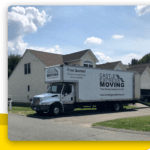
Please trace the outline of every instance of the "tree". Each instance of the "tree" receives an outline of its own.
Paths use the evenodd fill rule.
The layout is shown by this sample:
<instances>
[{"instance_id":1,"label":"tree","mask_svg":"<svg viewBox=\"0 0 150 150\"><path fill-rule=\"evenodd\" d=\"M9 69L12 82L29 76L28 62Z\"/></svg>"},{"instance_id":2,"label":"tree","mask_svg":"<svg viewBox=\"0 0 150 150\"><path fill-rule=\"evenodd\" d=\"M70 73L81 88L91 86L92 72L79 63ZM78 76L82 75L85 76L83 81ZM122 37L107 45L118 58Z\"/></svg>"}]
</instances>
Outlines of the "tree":
<instances>
[{"instance_id":1,"label":"tree","mask_svg":"<svg viewBox=\"0 0 150 150\"><path fill-rule=\"evenodd\" d=\"M150 53L148 54L147 54L140 59L141 60L135 59L135 58L131 60L131 64L129 62L129 65L133 65L141 64L150 63Z\"/></svg>"},{"instance_id":2,"label":"tree","mask_svg":"<svg viewBox=\"0 0 150 150\"><path fill-rule=\"evenodd\" d=\"M9 77L18 63L20 61L21 57L21 56L17 54L18 55L12 54L11 53L8 57L8 77Z\"/></svg>"},{"instance_id":3,"label":"tree","mask_svg":"<svg viewBox=\"0 0 150 150\"><path fill-rule=\"evenodd\" d=\"M138 64L138 60L134 58L134 59L131 60L131 65L137 65Z\"/></svg>"},{"instance_id":4,"label":"tree","mask_svg":"<svg viewBox=\"0 0 150 150\"><path fill-rule=\"evenodd\" d=\"M146 54L143 58L139 60L139 64L141 64L150 63L150 53L148 54Z\"/></svg>"}]
</instances>

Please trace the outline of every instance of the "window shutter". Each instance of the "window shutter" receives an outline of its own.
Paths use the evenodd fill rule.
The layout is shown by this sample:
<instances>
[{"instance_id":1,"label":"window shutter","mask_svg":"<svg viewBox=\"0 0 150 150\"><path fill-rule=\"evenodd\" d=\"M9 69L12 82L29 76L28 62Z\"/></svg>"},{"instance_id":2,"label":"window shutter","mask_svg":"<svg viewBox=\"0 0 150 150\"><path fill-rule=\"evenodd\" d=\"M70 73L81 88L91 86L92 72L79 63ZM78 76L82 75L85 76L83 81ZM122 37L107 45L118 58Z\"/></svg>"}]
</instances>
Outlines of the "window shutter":
<instances>
[{"instance_id":1,"label":"window shutter","mask_svg":"<svg viewBox=\"0 0 150 150\"><path fill-rule=\"evenodd\" d=\"M29 62L28 64L28 74L30 74L31 73L30 64Z\"/></svg>"},{"instance_id":2,"label":"window shutter","mask_svg":"<svg viewBox=\"0 0 150 150\"><path fill-rule=\"evenodd\" d=\"M24 74L27 74L27 64L24 64Z\"/></svg>"},{"instance_id":3,"label":"window shutter","mask_svg":"<svg viewBox=\"0 0 150 150\"><path fill-rule=\"evenodd\" d=\"M28 91L30 91L30 85L28 85Z\"/></svg>"}]
</instances>

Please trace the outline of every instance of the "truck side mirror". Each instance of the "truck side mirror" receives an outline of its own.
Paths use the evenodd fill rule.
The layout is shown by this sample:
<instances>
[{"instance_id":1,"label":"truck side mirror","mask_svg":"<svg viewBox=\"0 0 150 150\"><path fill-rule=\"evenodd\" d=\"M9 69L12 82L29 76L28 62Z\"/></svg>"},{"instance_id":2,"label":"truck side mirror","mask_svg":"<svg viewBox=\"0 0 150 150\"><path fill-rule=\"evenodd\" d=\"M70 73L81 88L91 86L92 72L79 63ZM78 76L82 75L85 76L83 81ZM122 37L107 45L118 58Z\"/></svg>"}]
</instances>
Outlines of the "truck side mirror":
<instances>
[{"instance_id":1,"label":"truck side mirror","mask_svg":"<svg viewBox=\"0 0 150 150\"><path fill-rule=\"evenodd\" d=\"M64 96L67 96L67 93L64 93Z\"/></svg>"}]
</instances>

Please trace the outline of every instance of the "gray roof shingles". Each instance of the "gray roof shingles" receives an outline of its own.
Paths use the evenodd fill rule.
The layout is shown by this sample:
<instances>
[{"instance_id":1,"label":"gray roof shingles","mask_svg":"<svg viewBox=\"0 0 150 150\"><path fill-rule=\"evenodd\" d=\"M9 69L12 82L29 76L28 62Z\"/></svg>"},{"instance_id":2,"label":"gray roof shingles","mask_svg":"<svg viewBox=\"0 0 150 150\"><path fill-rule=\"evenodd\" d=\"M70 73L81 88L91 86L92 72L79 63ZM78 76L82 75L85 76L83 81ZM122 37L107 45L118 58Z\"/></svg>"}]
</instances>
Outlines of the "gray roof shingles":
<instances>
[{"instance_id":1,"label":"gray roof shingles","mask_svg":"<svg viewBox=\"0 0 150 150\"><path fill-rule=\"evenodd\" d=\"M147 63L145 64L131 65L127 66L130 68L126 68L128 72L129 71L135 71L139 73L140 74L142 74L147 67L147 65L150 69L150 63Z\"/></svg>"},{"instance_id":2,"label":"gray roof shingles","mask_svg":"<svg viewBox=\"0 0 150 150\"><path fill-rule=\"evenodd\" d=\"M96 65L96 68L105 69L113 69L122 61L116 61L118 62L113 62L102 64Z\"/></svg>"},{"instance_id":3,"label":"gray roof shingles","mask_svg":"<svg viewBox=\"0 0 150 150\"><path fill-rule=\"evenodd\" d=\"M46 52L36 51L37 50L26 49L29 51L34 55L45 64L45 65L50 66L61 64L65 64L64 63L69 61L76 60L80 59L89 49L78 52L65 55L57 54L50 53Z\"/></svg>"}]
</instances>

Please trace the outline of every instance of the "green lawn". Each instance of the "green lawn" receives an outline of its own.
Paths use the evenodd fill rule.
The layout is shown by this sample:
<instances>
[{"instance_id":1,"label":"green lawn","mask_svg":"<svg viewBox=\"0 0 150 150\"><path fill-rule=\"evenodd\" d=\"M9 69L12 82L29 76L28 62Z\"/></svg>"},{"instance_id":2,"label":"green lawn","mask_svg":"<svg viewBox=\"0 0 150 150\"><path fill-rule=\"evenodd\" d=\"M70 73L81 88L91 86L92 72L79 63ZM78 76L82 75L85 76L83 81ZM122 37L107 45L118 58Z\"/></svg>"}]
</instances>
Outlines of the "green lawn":
<instances>
[{"instance_id":1,"label":"green lawn","mask_svg":"<svg viewBox=\"0 0 150 150\"><path fill-rule=\"evenodd\" d=\"M10 114L11 113L14 113L23 115L27 115L37 113L34 111L29 107L22 107L16 106L12 106L12 110L8 110Z\"/></svg>"},{"instance_id":2,"label":"green lawn","mask_svg":"<svg viewBox=\"0 0 150 150\"><path fill-rule=\"evenodd\" d=\"M37 113L28 106L24 107L25 106L12 106L12 110L11 111L9 110L8 109L9 113L14 113L24 115L34 114ZM79 111L92 110L95 111L93 110L97 110L95 105L93 108L91 108L87 106L83 107L85 108L77 108L73 110L75 111ZM134 106L124 106L124 109L133 109L137 107Z\"/></svg>"},{"instance_id":3,"label":"green lawn","mask_svg":"<svg viewBox=\"0 0 150 150\"><path fill-rule=\"evenodd\" d=\"M141 131L150 131L150 116L141 116L143 117L138 117L126 118L113 120L102 122L94 123L93 126L100 126L109 127L123 129L127 129Z\"/></svg>"}]
</instances>

